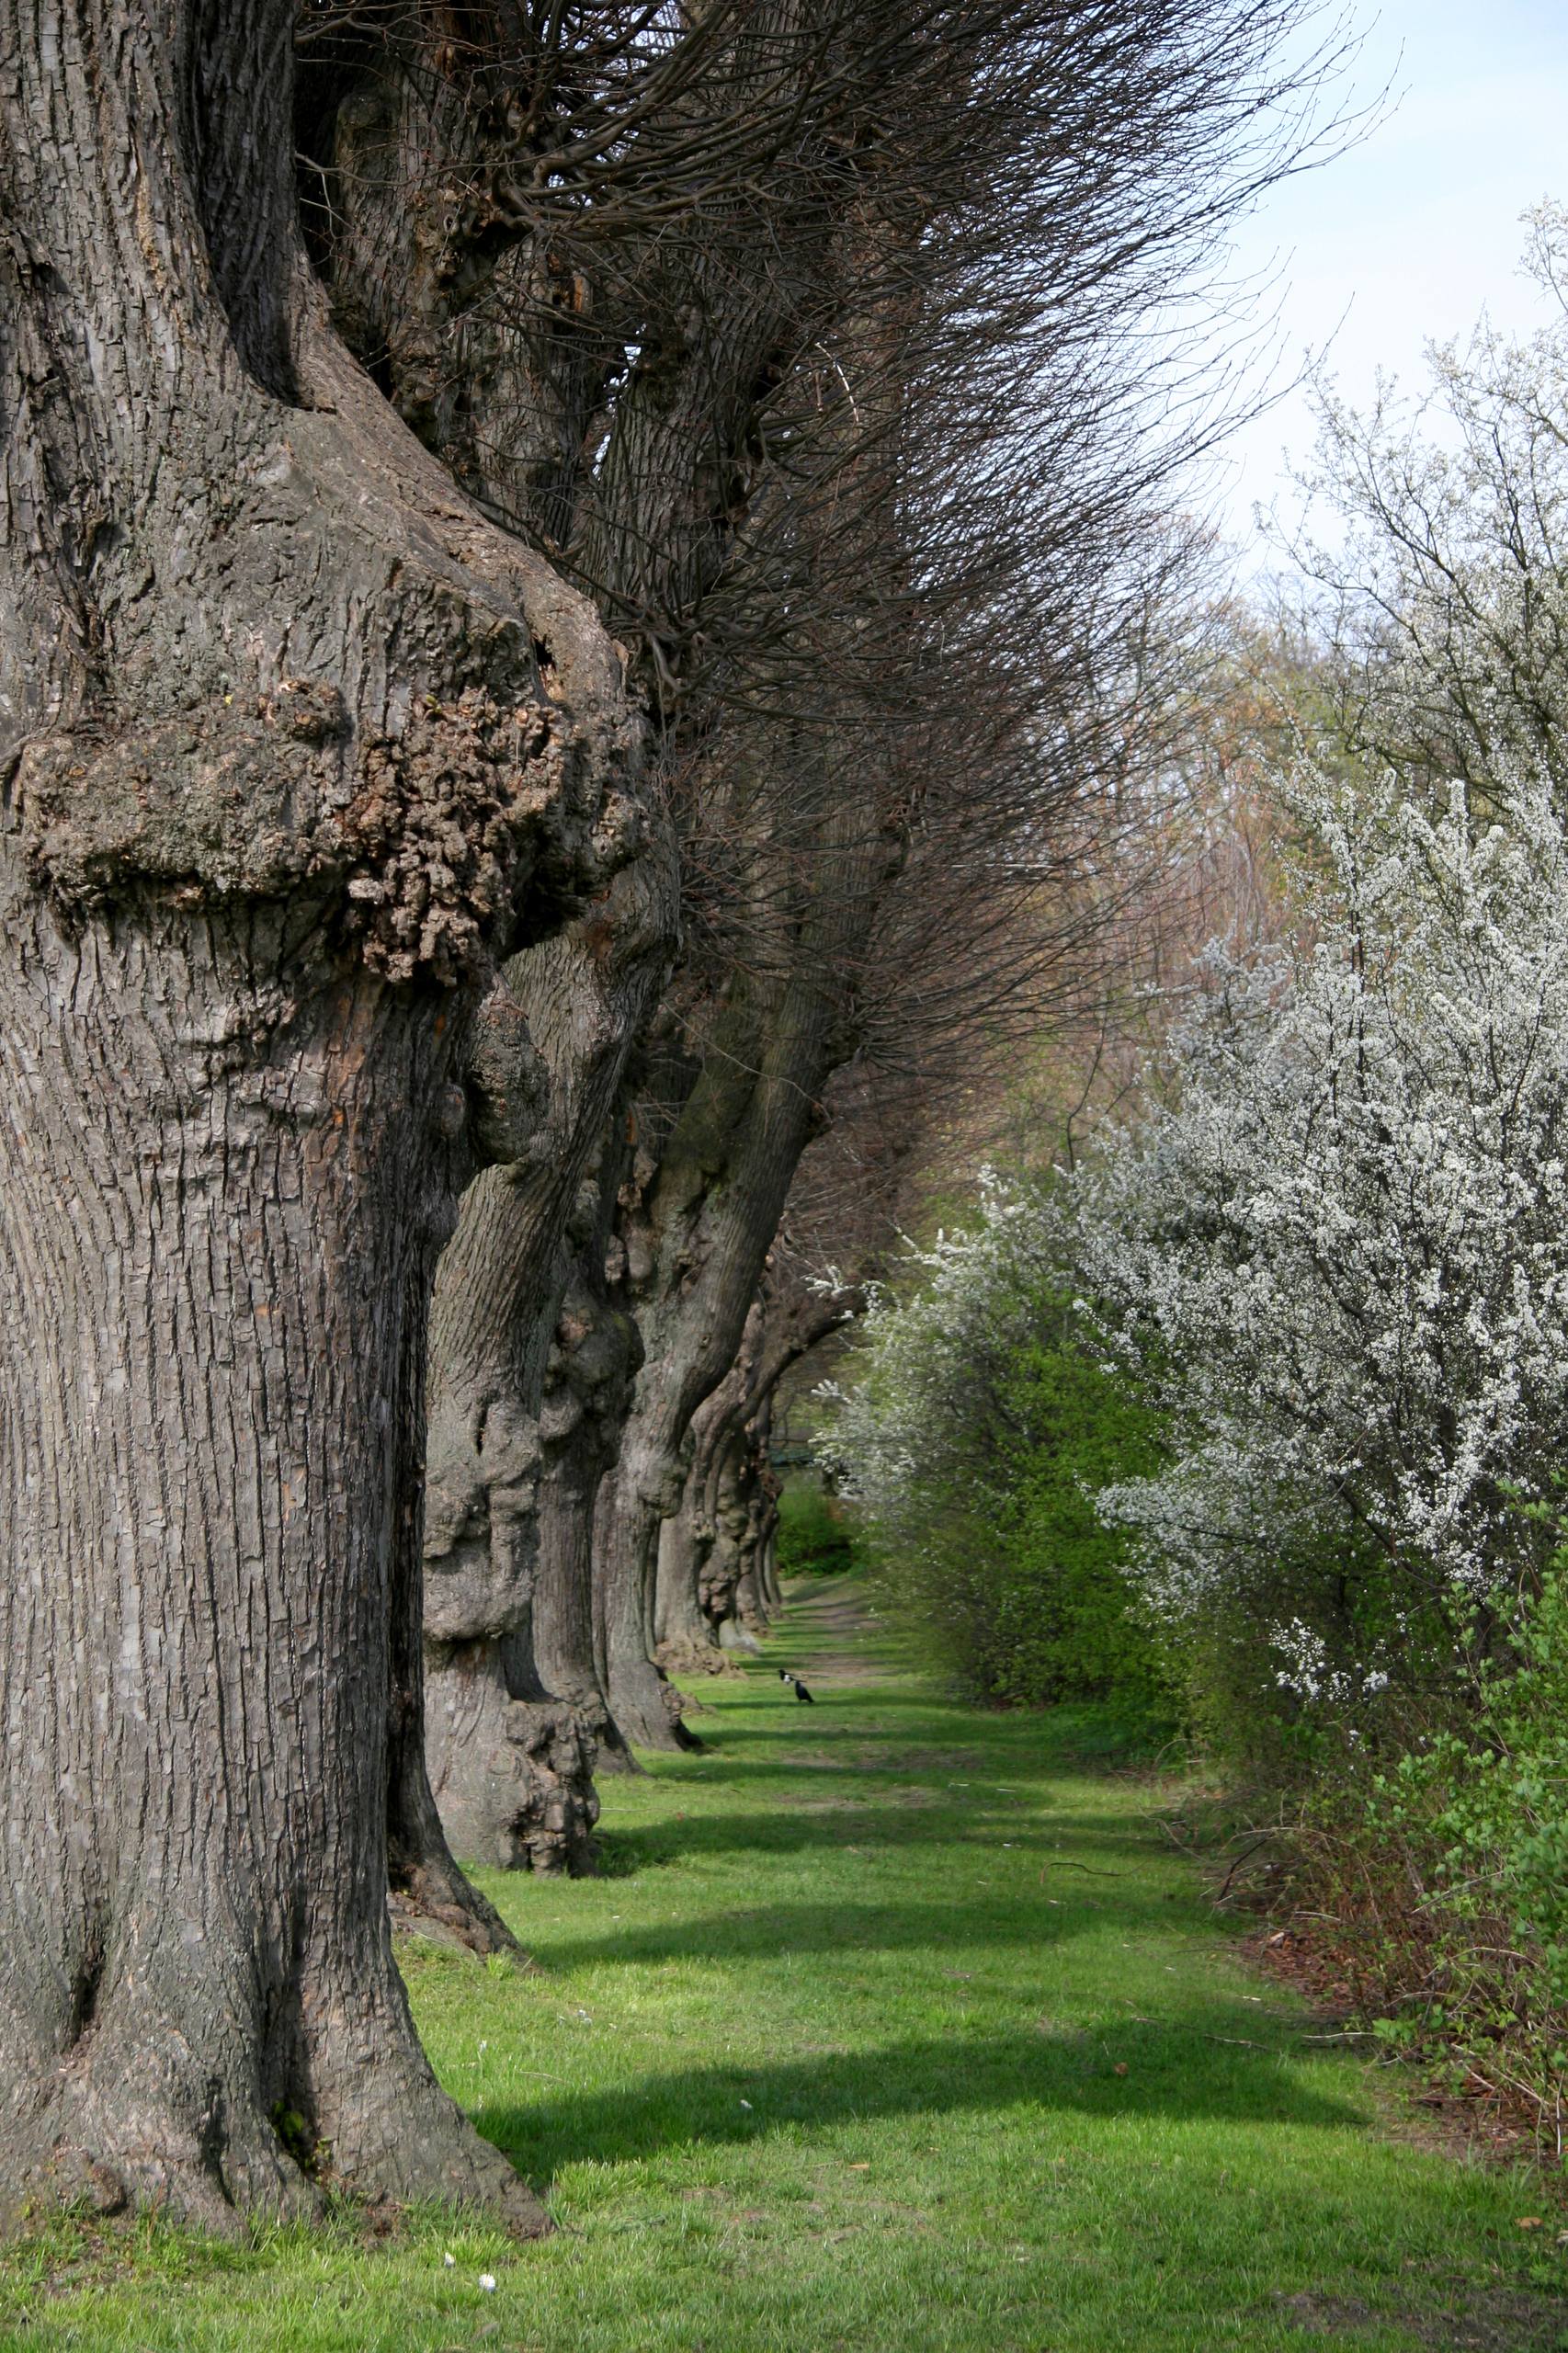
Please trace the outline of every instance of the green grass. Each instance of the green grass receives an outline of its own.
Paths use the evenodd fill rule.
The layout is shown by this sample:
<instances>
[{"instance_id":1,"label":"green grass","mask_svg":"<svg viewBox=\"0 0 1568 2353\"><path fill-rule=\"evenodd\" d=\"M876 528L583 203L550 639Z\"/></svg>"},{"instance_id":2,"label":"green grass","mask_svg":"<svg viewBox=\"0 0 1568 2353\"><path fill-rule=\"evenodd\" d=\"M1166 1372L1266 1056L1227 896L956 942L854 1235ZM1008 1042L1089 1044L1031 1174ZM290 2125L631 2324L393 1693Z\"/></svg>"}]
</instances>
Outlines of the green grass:
<instances>
[{"instance_id":1,"label":"green grass","mask_svg":"<svg viewBox=\"0 0 1568 2353\"><path fill-rule=\"evenodd\" d=\"M91 2240L65 2226L0 2260L0 2341L5 2347L423 2353L479 2345L504 2353L1150 2353L1269 2349L1568 2347L1555 2191L1421 2146L1386 2086L1341 2044L1309 2042L1312 2020L1248 1970L1207 1906L1196 1875L1151 1823L1148 1788L1082 1760L1093 1719L981 1716L942 1702L912 1677L819 1688L815 1711L796 1706L767 1665L703 1689L708 1751L606 1788L607 1876L573 1885L485 1880L540 1964L529 1976L422 1949L408 1968L421 2025L442 2077L550 2198L560 2233L530 2248L434 2222L381 2248L341 2235L272 2234L237 2252L142 2228ZM812 1582L772 1652L795 1664L826 1646L801 1620L841 1591ZM888 1671L890 1646L860 1639L858 1654Z\"/></svg>"}]
</instances>

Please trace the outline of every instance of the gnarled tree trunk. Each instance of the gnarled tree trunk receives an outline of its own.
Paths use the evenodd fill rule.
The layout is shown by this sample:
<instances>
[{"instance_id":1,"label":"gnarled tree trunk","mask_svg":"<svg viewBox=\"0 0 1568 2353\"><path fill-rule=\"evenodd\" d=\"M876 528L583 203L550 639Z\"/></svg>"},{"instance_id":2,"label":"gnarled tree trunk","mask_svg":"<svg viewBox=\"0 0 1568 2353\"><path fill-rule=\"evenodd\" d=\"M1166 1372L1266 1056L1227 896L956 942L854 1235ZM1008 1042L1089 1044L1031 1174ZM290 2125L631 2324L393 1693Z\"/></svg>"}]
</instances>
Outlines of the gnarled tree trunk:
<instances>
[{"instance_id":1,"label":"gnarled tree trunk","mask_svg":"<svg viewBox=\"0 0 1568 2353\"><path fill-rule=\"evenodd\" d=\"M778 1521L778 1484L768 1462L769 1404L780 1380L858 1307L862 1293L843 1280L806 1282L798 1271L787 1279L771 1262L761 1294L748 1314L735 1363L691 1418L690 1461L679 1509L660 1531L654 1630L660 1662L669 1669L719 1664L726 1651L749 1647L765 1629L770 1605L758 1572Z\"/></svg>"},{"instance_id":2,"label":"gnarled tree trunk","mask_svg":"<svg viewBox=\"0 0 1568 2353\"><path fill-rule=\"evenodd\" d=\"M635 1771L635 1759L608 1705L606 1669L594 1618L593 1538L599 1493L619 1442L632 1379L642 1358L636 1323L612 1294L624 1267L613 1227L617 1199L636 1140L630 1082L612 1116L590 1182L583 1187L569 1233L570 1271L549 1362L540 1426L541 1449L538 1512L539 1571L528 1631L534 1670L547 1688L567 1699L595 1740L600 1770Z\"/></svg>"},{"instance_id":3,"label":"gnarled tree trunk","mask_svg":"<svg viewBox=\"0 0 1568 2353\"><path fill-rule=\"evenodd\" d=\"M832 980L839 931L853 923L852 873L867 846L847 845L833 888L809 904L787 952L794 969L738 983L645 1188L629 1192L623 1227L642 1356L618 1456L601 1491L595 1529L596 1618L612 1713L628 1738L660 1748L682 1745L685 1734L665 1677L654 1660L656 1576L661 1529L681 1505L690 1420L733 1365L794 1171L812 1131L839 1034Z\"/></svg>"},{"instance_id":4,"label":"gnarled tree trunk","mask_svg":"<svg viewBox=\"0 0 1568 2353\"><path fill-rule=\"evenodd\" d=\"M679 1509L663 1523L659 1537L654 1606L655 1655L667 1671L717 1671L724 1665L720 1629L730 1615L748 1515L748 1502L742 1490L740 1458L744 1451L745 1418L765 1324L765 1307L759 1299L749 1311L734 1365L692 1418L687 1468Z\"/></svg>"},{"instance_id":5,"label":"gnarled tree trunk","mask_svg":"<svg viewBox=\"0 0 1568 2353\"><path fill-rule=\"evenodd\" d=\"M769 1574L779 1519L780 1483L769 1460L773 1398L771 1392L762 1399L753 1420L746 1468L751 1500L734 1587L733 1624L754 1642L765 1632L780 1605L776 1574ZM726 1628L721 1625L721 1640L725 1639Z\"/></svg>"},{"instance_id":6,"label":"gnarled tree trunk","mask_svg":"<svg viewBox=\"0 0 1568 2353\"><path fill-rule=\"evenodd\" d=\"M431 1781L449 1840L463 1857L547 1872L589 1869L597 1804L591 1781L597 1745L610 1731L595 1693L553 1686L534 1641L544 1384L552 1347L561 1357L562 1318L572 1267L565 1230L580 1192L597 1204L588 1165L604 1140L631 1041L663 976L676 916L674 858L641 858L564 936L512 960L487 1010L489 1101L506 1108L512 1131L493 1140L508 1155L472 1187L439 1268L433 1313L426 1532L426 1732ZM528 1108L542 1092L542 1119Z\"/></svg>"},{"instance_id":7,"label":"gnarled tree trunk","mask_svg":"<svg viewBox=\"0 0 1568 2353\"><path fill-rule=\"evenodd\" d=\"M721 1649L755 1650L767 1621L756 1586L756 1563L777 1512L777 1483L767 1461L767 1399L763 1399L752 1419L732 1435L718 1478L720 1538L702 1594L704 1608L711 1618Z\"/></svg>"},{"instance_id":8,"label":"gnarled tree trunk","mask_svg":"<svg viewBox=\"0 0 1568 2353\"><path fill-rule=\"evenodd\" d=\"M294 228L290 73L293 0L93 0L92 6L10 10L0 27L6 227L0 241L0 749L6 789L0 949L0 1472L11 1566L0 1592L5 1728L0 1761L0 2210L57 2193L233 2228L238 2213L313 2211L324 2181L373 2196L488 2200L533 2229L541 2211L434 2082L392 1962L386 1904L389 1776L417 1838L417 1737L407 1723L416 1513L405 1483L419 1451L426 1283L470 1154L466 1051L492 949L542 935L636 849L635 812L614 797L631 746L617 663L588 608L461 501L329 334Z\"/></svg>"}]
</instances>

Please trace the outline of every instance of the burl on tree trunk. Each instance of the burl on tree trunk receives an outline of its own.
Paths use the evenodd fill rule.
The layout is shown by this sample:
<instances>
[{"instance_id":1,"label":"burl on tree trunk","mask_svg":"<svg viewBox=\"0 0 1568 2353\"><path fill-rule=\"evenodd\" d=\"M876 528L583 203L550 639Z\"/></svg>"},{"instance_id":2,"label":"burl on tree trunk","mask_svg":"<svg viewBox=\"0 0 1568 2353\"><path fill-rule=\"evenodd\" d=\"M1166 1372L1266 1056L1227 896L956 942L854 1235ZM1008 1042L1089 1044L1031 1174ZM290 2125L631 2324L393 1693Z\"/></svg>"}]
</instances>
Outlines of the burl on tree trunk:
<instances>
[{"instance_id":1,"label":"burl on tree trunk","mask_svg":"<svg viewBox=\"0 0 1568 2353\"><path fill-rule=\"evenodd\" d=\"M434 2081L393 1965L386 1912L390 1704L412 1648L408 1469L419 1457L426 1284L468 1160L477 1079L465 1051L494 955L543 935L636 852L620 667L586 605L467 506L331 337L294 230L289 74L294 0L96 0L0 14L0 132L7 176L0 261L0 1498L10 1556L0 1598L5 1720L0 1768L0 2211L71 2195L232 2229L243 2212L314 2212L325 2184L375 2197L486 2200L533 2230L542 2211Z\"/></svg>"}]
</instances>

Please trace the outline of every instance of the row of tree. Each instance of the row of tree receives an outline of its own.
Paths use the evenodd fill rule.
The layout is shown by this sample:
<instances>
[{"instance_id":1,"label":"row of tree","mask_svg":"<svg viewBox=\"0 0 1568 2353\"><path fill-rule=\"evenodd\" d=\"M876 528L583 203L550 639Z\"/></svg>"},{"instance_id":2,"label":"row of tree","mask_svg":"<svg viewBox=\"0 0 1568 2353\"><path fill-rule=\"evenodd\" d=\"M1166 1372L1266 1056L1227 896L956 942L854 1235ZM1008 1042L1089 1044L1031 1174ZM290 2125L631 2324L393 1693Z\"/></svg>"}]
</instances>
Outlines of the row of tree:
<instances>
[{"instance_id":1,"label":"row of tree","mask_svg":"<svg viewBox=\"0 0 1568 2353\"><path fill-rule=\"evenodd\" d=\"M0 748L6 779L0 967L0 1461L10 1566L0 1588L0 2204L76 2195L231 2227L245 2211L314 2213L324 2192L487 2200L534 2229L540 2211L433 2080L392 1963L385 1894L485 1944L506 1938L450 1848L550 1866L580 1859L593 1812L588 1757L682 1738L655 1651L701 1642L765 1560L756 1442L773 1382L824 1315L825 1199L855 1194L854 1250L876 1248L902 1141L1073 964L1097 915L1088 855L1119 784L1158 751L1164 700L1151 609L1180 551L1161 488L1210 434L1187 300L1238 206L1311 143L1315 66L1277 63L1300 0L26 0L0 13Z\"/></svg>"}]
</instances>

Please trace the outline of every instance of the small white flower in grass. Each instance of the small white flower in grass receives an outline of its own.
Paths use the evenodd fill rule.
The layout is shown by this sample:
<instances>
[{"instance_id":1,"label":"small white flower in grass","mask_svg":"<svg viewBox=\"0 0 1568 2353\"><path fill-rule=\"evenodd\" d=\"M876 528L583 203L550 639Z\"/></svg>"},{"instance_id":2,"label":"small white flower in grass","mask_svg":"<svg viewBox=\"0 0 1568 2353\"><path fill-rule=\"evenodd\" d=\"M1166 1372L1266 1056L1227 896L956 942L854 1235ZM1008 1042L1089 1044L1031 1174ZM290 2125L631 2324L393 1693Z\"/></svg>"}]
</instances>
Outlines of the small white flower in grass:
<instances>
[{"instance_id":1,"label":"small white flower in grass","mask_svg":"<svg viewBox=\"0 0 1568 2353\"><path fill-rule=\"evenodd\" d=\"M457 2258L451 2252L444 2252L442 2259L444 2268L455 2268Z\"/></svg>"},{"instance_id":2,"label":"small white flower in grass","mask_svg":"<svg viewBox=\"0 0 1568 2353\"><path fill-rule=\"evenodd\" d=\"M739 2103L743 2109L751 2109L753 2105L750 2101L743 2097Z\"/></svg>"},{"instance_id":3,"label":"small white flower in grass","mask_svg":"<svg viewBox=\"0 0 1568 2353\"><path fill-rule=\"evenodd\" d=\"M488 2293L495 2291L497 2284L494 2275L488 2273L482 2273L479 2278L479 2286L482 2291Z\"/></svg>"}]
</instances>

